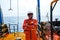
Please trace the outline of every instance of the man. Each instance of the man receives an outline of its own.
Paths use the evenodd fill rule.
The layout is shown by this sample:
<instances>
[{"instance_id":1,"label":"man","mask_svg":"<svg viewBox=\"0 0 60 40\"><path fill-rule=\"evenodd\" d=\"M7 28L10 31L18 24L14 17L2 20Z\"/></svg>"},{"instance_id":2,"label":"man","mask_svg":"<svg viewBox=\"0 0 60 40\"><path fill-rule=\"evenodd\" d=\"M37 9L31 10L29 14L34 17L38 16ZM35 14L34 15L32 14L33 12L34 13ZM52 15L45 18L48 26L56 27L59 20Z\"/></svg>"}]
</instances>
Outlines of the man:
<instances>
[{"instance_id":1,"label":"man","mask_svg":"<svg viewBox=\"0 0 60 40\"><path fill-rule=\"evenodd\" d=\"M60 30L58 30L54 32L53 35L53 39L56 40L60 40Z\"/></svg>"},{"instance_id":2,"label":"man","mask_svg":"<svg viewBox=\"0 0 60 40\"><path fill-rule=\"evenodd\" d=\"M37 27L38 23L36 19L33 19L33 13L29 13L27 14L28 18L29 19L25 19L24 22L23 26L24 32L26 35L26 40L37 40L37 32L36 34L37 30Z\"/></svg>"}]
</instances>

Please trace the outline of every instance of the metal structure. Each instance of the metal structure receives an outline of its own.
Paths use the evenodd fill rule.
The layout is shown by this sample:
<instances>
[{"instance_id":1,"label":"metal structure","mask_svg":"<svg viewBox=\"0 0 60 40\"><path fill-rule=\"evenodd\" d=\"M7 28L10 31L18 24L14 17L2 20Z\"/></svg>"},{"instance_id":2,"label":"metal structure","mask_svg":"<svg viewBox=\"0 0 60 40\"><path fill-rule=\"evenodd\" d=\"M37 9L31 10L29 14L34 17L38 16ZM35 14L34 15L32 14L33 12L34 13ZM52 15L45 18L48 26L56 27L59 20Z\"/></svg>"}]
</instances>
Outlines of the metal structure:
<instances>
[{"instance_id":1,"label":"metal structure","mask_svg":"<svg viewBox=\"0 0 60 40\"><path fill-rule=\"evenodd\" d=\"M41 17L40 16L40 0L37 0L38 8L38 23L40 24Z\"/></svg>"},{"instance_id":2,"label":"metal structure","mask_svg":"<svg viewBox=\"0 0 60 40\"><path fill-rule=\"evenodd\" d=\"M44 37L43 28L42 31L40 29L42 28L40 26L41 22L41 18L40 7L40 0L37 0L37 2L38 8L37 6L38 12L38 17L37 15L38 21L38 35L41 37L39 32L43 32L42 33L42 40L44 40Z\"/></svg>"},{"instance_id":3,"label":"metal structure","mask_svg":"<svg viewBox=\"0 0 60 40\"><path fill-rule=\"evenodd\" d=\"M53 0L50 5L50 15L51 27L51 40L53 40L53 25L52 27L53 24L52 20L53 22L53 18L52 14L53 10L55 7L58 0ZM53 3L55 3L54 5L53 7Z\"/></svg>"},{"instance_id":4,"label":"metal structure","mask_svg":"<svg viewBox=\"0 0 60 40\"><path fill-rule=\"evenodd\" d=\"M11 30L15 31L14 32L14 36L16 36L15 32L18 31L18 24L9 24L9 28L8 26L9 30L9 33L12 33ZM14 29L11 29L11 25L13 28ZM16 28L15 29L15 27L16 27Z\"/></svg>"},{"instance_id":5,"label":"metal structure","mask_svg":"<svg viewBox=\"0 0 60 40\"><path fill-rule=\"evenodd\" d=\"M1 7L0 5L0 25L2 25L3 21L3 17Z\"/></svg>"}]
</instances>

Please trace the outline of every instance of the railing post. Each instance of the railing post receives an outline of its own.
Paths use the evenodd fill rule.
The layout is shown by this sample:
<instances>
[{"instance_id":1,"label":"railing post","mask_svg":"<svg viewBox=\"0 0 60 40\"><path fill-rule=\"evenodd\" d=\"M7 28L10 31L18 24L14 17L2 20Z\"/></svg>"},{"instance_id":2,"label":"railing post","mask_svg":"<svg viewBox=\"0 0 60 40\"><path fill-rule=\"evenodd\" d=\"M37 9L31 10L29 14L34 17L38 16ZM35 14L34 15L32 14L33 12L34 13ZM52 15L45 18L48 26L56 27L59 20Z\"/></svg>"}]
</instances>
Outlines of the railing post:
<instances>
[{"instance_id":1,"label":"railing post","mask_svg":"<svg viewBox=\"0 0 60 40\"><path fill-rule=\"evenodd\" d=\"M10 24L9 25L9 33L11 33Z\"/></svg>"}]
</instances>

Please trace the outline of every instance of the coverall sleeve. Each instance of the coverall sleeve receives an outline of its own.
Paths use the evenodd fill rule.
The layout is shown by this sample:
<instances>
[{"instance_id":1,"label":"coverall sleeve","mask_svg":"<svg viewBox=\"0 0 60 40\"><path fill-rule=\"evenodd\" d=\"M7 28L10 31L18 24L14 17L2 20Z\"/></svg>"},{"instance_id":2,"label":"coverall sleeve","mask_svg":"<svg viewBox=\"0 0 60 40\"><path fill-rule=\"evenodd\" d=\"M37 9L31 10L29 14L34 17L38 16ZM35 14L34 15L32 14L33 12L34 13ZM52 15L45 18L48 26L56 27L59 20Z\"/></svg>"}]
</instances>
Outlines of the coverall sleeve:
<instances>
[{"instance_id":1,"label":"coverall sleeve","mask_svg":"<svg viewBox=\"0 0 60 40\"><path fill-rule=\"evenodd\" d=\"M34 25L35 27L33 28L37 29L38 27L38 22L39 21L35 20Z\"/></svg>"},{"instance_id":2,"label":"coverall sleeve","mask_svg":"<svg viewBox=\"0 0 60 40\"><path fill-rule=\"evenodd\" d=\"M27 22L28 21L24 20L23 27L23 29L26 29L27 27Z\"/></svg>"}]
</instances>

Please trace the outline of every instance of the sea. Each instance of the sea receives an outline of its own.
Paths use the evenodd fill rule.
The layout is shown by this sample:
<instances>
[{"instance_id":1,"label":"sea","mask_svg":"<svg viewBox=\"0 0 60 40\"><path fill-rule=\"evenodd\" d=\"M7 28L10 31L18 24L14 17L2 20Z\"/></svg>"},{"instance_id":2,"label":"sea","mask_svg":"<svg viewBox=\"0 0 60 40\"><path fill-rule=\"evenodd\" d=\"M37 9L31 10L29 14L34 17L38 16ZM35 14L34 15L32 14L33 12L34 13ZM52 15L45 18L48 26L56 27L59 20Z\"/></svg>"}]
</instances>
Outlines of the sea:
<instances>
[{"instance_id":1,"label":"sea","mask_svg":"<svg viewBox=\"0 0 60 40\"><path fill-rule=\"evenodd\" d=\"M27 17L22 17L24 16L18 17L20 18L13 16L14 17L10 16L11 17L3 17L3 21L5 25L6 23L9 29L9 23L10 25L10 29L13 29L13 30L9 30L12 32L14 32L14 29L15 27L15 32L17 32L17 27L18 27L18 32L23 32L24 31L22 27L23 25L24 19L27 19ZM42 21L47 21L49 20L45 17L41 18ZM56 16L58 17L54 17L53 19L58 18L60 18L60 17ZM16 24L16 25L15 26L15 24ZM18 26L17 26L17 25L18 25Z\"/></svg>"},{"instance_id":2,"label":"sea","mask_svg":"<svg viewBox=\"0 0 60 40\"><path fill-rule=\"evenodd\" d=\"M14 28L15 28L15 32L17 32L17 27L18 27L18 32L23 32L23 28L22 28L24 20L24 17L18 17L20 18L16 17L3 17L3 21L5 25L6 23L8 27L8 29L10 24L10 28L11 30L9 31L14 32ZM13 30L12 31L12 29L13 29ZM18 25L18 26L17 26L17 25Z\"/></svg>"}]
</instances>

